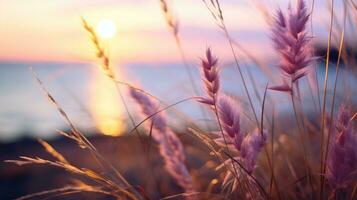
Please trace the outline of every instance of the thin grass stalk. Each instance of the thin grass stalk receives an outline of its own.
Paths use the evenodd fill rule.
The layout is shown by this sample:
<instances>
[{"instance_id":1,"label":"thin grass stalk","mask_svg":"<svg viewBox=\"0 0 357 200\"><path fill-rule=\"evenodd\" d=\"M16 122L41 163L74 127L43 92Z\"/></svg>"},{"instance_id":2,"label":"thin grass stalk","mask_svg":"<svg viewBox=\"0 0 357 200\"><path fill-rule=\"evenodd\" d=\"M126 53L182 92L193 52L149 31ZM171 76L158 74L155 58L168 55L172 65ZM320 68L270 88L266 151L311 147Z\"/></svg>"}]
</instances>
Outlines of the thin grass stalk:
<instances>
[{"instance_id":1,"label":"thin grass stalk","mask_svg":"<svg viewBox=\"0 0 357 200\"><path fill-rule=\"evenodd\" d=\"M274 140L275 124L275 109L273 108L272 116L271 131L271 164L272 162L271 166L272 168L271 172L271 176L269 186L269 200L271 197L271 195L273 183L273 177L275 176L274 173ZM277 188L276 190L279 192L279 191Z\"/></svg>"},{"instance_id":2,"label":"thin grass stalk","mask_svg":"<svg viewBox=\"0 0 357 200\"><path fill-rule=\"evenodd\" d=\"M161 8L168 26L171 30L173 36L179 53L185 68L187 75L192 87L194 94L194 95L198 96L199 95L199 91L195 82L194 76L191 71L189 66L188 61L184 52L179 34L179 28L178 23L175 19L172 12L171 11L168 6L166 0L160 0L161 6ZM200 105L200 110L203 117L205 118L207 117L205 112L203 108ZM206 128L209 128L207 122L205 122Z\"/></svg>"},{"instance_id":3,"label":"thin grass stalk","mask_svg":"<svg viewBox=\"0 0 357 200\"><path fill-rule=\"evenodd\" d=\"M186 98L176 102L172 104L170 104L161 109L160 109L147 117L144 119L139 123L130 131L127 133L129 134L133 133L137 128L145 122L153 117L158 114L168 109L177 105L191 100L196 100L200 98L198 97L188 97L190 98Z\"/></svg>"},{"instance_id":4,"label":"thin grass stalk","mask_svg":"<svg viewBox=\"0 0 357 200\"><path fill-rule=\"evenodd\" d=\"M112 181L102 176L91 170L83 168L77 168L77 167L70 164L63 163L60 161L55 161L45 160L41 158L35 157L37 158L33 158L24 156L20 156L20 160L7 160L4 162L13 163L19 165L19 166L24 165L32 164L47 165L63 169L73 174L81 175L82 176L88 178L101 185L103 185L107 188L113 191L116 191L122 193L131 199L136 200L138 199L134 194L130 192L123 188L121 188L116 184Z\"/></svg>"},{"instance_id":5,"label":"thin grass stalk","mask_svg":"<svg viewBox=\"0 0 357 200\"><path fill-rule=\"evenodd\" d=\"M256 58L248 51L244 48L236 41L232 38L230 38L234 46L244 53L251 61L263 71L265 75L266 75L272 79L273 79L273 75L270 70L267 70L267 66L266 66L262 63ZM257 84L252 75L250 68L247 69L248 77L252 84L254 91L255 95L259 101L261 104L262 102L262 100L260 96L257 88ZM269 121L268 120L268 124L271 125Z\"/></svg>"},{"instance_id":6,"label":"thin grass stalk","mask_svg":"<svg viewBox=\"0 0 357 200\"><path fill-rule=\"evenodd\" d=\"M231 40L234 46L237 48L244 54L257 66L263 71L265 75L272 79L273 78L273 74L272 74L271 70L270 70L261 62L253 55L243 47L236 41L232 38L231 39Z\"/></svg>"},{"instance_id":7,"label":"thin grass stalk","mask_svg":"<svg viewBox=\"0 0 357 200\"><path fill-rule=\"evenodd\" d=\"M229 156L231 153L229 148L228 147L227 139L226 138L223 130L221 121L218 113L217 102L217 98L216 94L213 98L214 103L213 107L214 109L214 113L216 117L219 127L221 134L223 138L225 144L228 151ZM238 179L239 175L238 177L238 172L234 164L232 165L233 167L233 174L234 174L236 179ZM224 166L229 170L231 169L225 165ZM226 163L224 162L223 162L224 164Z\"/></svg>"},{"instance_id":8,"label":"thin grass stalk","mask_svg":"<svg viewBox=\"0 0 357 200\"><path fill-rule=\"evenodd\" d=\"M325 74L324 89L323 100L322 113L321 122L320 143L320 199L322 200L324 195L324 180L325 178L323 173L324 163L324 136L325 122L326 108L327 86L329 76L328 71L329 69L330 51L332 39L333 20L334 18L334 0L331 0L331 2L332 8L331 6L330 24L328 38L327 54L326 58L325 69Z\"/></svg>"},{"instance_id":9,"label":"thin grass stalk","mask_svg":"<svg viewBox=\"0 0 357 200\"><path fill-rule=\"evenodd\" d=\"M308 162L306 149L307 147L305 143L304 134L303 130L301 127L298 116L297 112L296 105L294 98L294 89L293 82L291 82L291 98L293 109L293 110L298 128L299 132L299 137L301 145L302 145L303 153L304 166L306 174L307 175L309 184L311 188L311 192L315 191L314 190L311 177L310 168Z\"/></svg>"},{"instance_id":10,"label":"thin grass stalk","mask_svg":"<svg viewBox=\"0 0 357 200\"><path fill-rule=\"evenodd\" d=\"M249 173L247 169L244 168L243 164L242 164L237 160L229 154L226 152L224 152L226 156L227 156L233 161L238 164L240 168L244 171L247 176L249 177L255 182L259 189L266 198L268 196L264 188L261 184L254 176Z\"/></svg>"},{"instance_id":11,"label":"thin grass stalk","mask_svg":"<svg viewBox=\"0 0 357 200\"><path fill-rule=\"evenodd\" d=\"M232 38L230 36L229 40L230 39L233 45L241 51L257 66L266 74L271 77L271 72L270 74L269 70L265 70L264 66L252 55L246 50L236 41ZM248 66L247 71L248 77L252 85L254 92L255 95L261 104L261 100L262 101L257 88L257 84L254 78L253 77L252 73L250 68ZM224 36L226 36L225 34Z\"/></svg>"},{"instance_id":12,"label":"thin grass stalk","mask_svg":"<svg viewBox=\"0 0 357 200\"><path fill-rule=\"evenodd\" d=\"M217 198L218 199L224 199L222 195L220 194L215 194L207 192L194 192L196 193L190 194L184 193L172 195L159 199L160 200L179 199L177 198L180 197L188 197L193 195L197 195L201 194L207 196L213 196ZM208 198L206 199L211 199L209 198Z\"/></svg>"},{"instance_id":13,"label":"thin grass stalk","mask_svg":"<svg viewBox=\"0 0 357 200\"><path fill-rule=\"evenodd\" d=\"M275 187L278 197L279 200L281 199L280 191L278 186L276 178L274 174L274 170L271 158L270 158L267 147L266 148L266 144L264 147L264 151L266 155L267 159L268 165L272 173L272 181ZM266 98L268 87L268 82L267 85L266 85L263 97L262 107L261 116L260 133L263 138L264 117L264 111ZM273 139L272 141L272 146L273 144ZM270 198L270 195L269 196Z\"/></svg>"},{"instance_id":14,"label":"thin grass stalk","mask_svg":"<svg viewBox=\"0 0 357 200\"><path fill-rule=\"evenodd\" d=\"M224 160L220 152L221 152L220 150L216 150L214 146L216 143L210 138L206 136L206 133L202 132L203 131L192 129L194 128L189 128L189 132L190 131L196 136L203 141L203 142L207 147L216 157L221 163L224 163Z\"/></svg>"},{"instance_id":15,"label":"thin grass stalk","mask_svg":"<svg viewBox=\"0 0 357 200\"><path fill-rule=\"evenodd\" d=\"M235 63L239 73L240 77L242 80L245 92L247 96L251 109L253 113L254 117L257 127L260 125L258 119L250 94L247 87L246 81L244 77L236 54L233 45L233 43L230 36L224 21L223 14L219 1L220 0L210 0L211 5L214 7L214 10L209 6L206 0L202 0L205 5L207 8L211 13L217 24L224 32L225 36L229 43L230 49L233 55Z\"/></svg>"},{"instance_id":16,"label":"thin grass stalk","mask_svg":"<svg viewBox=\"0 0 357 200\"><path fill-rule=\"evenodd\" d=\"M167 128L167 121L163 115L159 115L156 117L151 119L151 125L145 128L150 130L150 134L157 144L160 151L159 151L161 156L165 162L165 168L173 178L179 186L185 190L185 192L193 192L194 190L192 178L185 164L184 163L185 159L185 155L182 143L177 136L172 130ZM130 95L135 101L141 109L141 115L145 116L149 115L157 110L157 103L147 96L134 90L130 90ZM154 122L158 121L157 124Z\"/></svg>"},{"instance_id":17,"label":"thin grass stalk","mask_svg":"<svg viewBox=\"0 0 357 200\"><path fill-rule=\"evenodd\" d=\"M247 69L248 78L250 79L250 80L252 84L254 93L260 104L261 102L262 104L262 100L259 94L259 92L257 88L257 84L255 78L254 80L252 72L249 66Z\"/></svg>"},{"instance_id":18,"label":"thin grass stalk","mask_svg":"<svg viewBox=\"0 0 357 200\"><path fill-rule=\"evenodd\" d=\"M318 78L318 68L317 66L315 72L314 76L315 74L316 84L317 93L318 101L320 115L322 113L321 102L320 92L320 88Z\"/></svg>"},{"instance_id":19,"label":"thin grass stalk","mask_svg":"<svg viewBox=\"0 0 357 200\"><path fill-rule=\"evenodd\" d=\"M67 186L60 188L48 190L31 194L17 198L16 200L21 200L32 199L36 197L40 197L52 195L53 196L51 196L47 198L52 198L55 196L53 195L51 194L59 194L63 193L68 194L69 190L71 192L81 193L79 192L91 192L105 194L109 196L113 196L114 197L119 198L121 197L116 195L109 193L111 192L104 191L99 188L91 186L85 185L87 186Z\"/></svg>"},{"instance_id":20,"label":"thin grass stalk","mask_svg":"<svg viewBox=\"0 0 357 200\"><path fill-rule=\"evenodd\" d=\"M159 184L158 184L159 182L157 178L154 170L153 167L150 166L151 160L151 150L150 152L151 147L152 133L154 125L155 117L151 123L149 133L149 137L148 146L146 154L146 162L148 163L149 167L150 174L153 179L154 179L154 183L157 190L158 195L161 196L162 196L162 194L160 190Z\"/></svg>"},{"instance_id":21,"label":"thin grass stalk","mask_svg":"<svg viewBox=\"0 0 357 200\"><path fill-rule=\"evenodd\" d=\"M321 113L321 99L319 90L320 86L319 88L318 73L318 67L317 65L315 72L314 77L315 75L317 91L318 103L319 112ZM310 14L311 24L311 32L312 36L314 36L313 21L313 17L315 5L315 0L312 0L311 10ZM310 88L311 90L311 87Z\"/></svg>"},{"instance_id":22,"label":"thin grass stalk","mask_svg":"<svg viewBox=\"0 0 357 200\"><path fill-rule=\"evenodd\" d=\"M191 71L185 54L182 46L181 41L178 35L174 35L175 37L176 44L180 55L185 67L186 72L188 76L190 83L191 83L194 94L197 96L199 95L199 92L197 86L194 81L194 77ZM203 117L206 119L207 117L205 110L200 105L200 111ZM205 120L205 125L208 130L209 126L207 122Z\"/></svg>"},{"instance_id":23,"label":"thin grass stalk","mask_svg":"<svg viewBox=\"0 0 357 200\"><path fill-rule=\"evenodd\" d=\"M206 60L202 58L202 68L205 86L206 88L207 97L202 97L200 103L202 103L208 105L213 111L217 120L219 127L225 146L229 153L230 155L230 148L228 148L228 145L227 140L222 127L222 123L220 117L220 115L217 104L219 100L218 98L220 85L219 72L217 65L218 59L213 56L211 51L209 47L206 51ZM238 173L236 169L234 164L232 164L234 173L233 171L232 173L236 176L234 177L238 179ZM226 162L223 162L224 166L227 170L227 171L231 169L230 168L226 166Z\"/></svg>"},{"instance_id":24,"label":"thin grass stalk","mask_svg":"<svg viewBox=\"0 0 357 200\"><path fill-rule=\"evenodd\" d=\"M80 132L74 125L71 121L66 113L57 102L54 98L49 92L37 75L34 71L32 67L30 67L30 70L36 81L45 94L46 96L49 100L55 107L59 112L62 117L63 117L65 121L72 131L73 136L81 141L84 145L88 145L88 148L95 151L96 149Z\"/></svg>"},{"instance_id":25,"label":"thin grass stalk","mask_svg":"<svg viewBox=\"0 0 357 200\"><path fill-rule=\"evenodd\" d=\"M228 149L228 144L223 130L222 125L218 112L216 102L216 97L214 97L214 112L217 119L217 120L221 134L223 138L225 144L228 151L228 154L231 154L229 147ZM233 168L233 171L236 179L238 179L239 175L238 177L238 172L234 164L232 164ZM230 170L228 166L227 168L226 164L225 167L229 170ZM225 163L224 161L223 163Z\"/></svg>"},{"instance_id":26,"label":"thin grass stalk","mask_svg":"<svg viewBox=\"0 0 357 200\"><path fill-rule=\"evenodd\" d=\"M253 102L247 87L246 81L245 79L236 55L232 42L230 38L230 36L226 27L224 23L223 21L223 23L224 31L228 41L229 41L229 45L235 61L236 66L239 72L240 77L241 77L244 88L246 94L252 111L254 116L255 121L257 125L257 127L259 127L259 123L256 112L254 108Z\"/></svg>"},{"instance_id":27,"label":"thin grass stalk","mask_svg":"<svg viewBox=\"0 0 357 200\"><path fill-rule=\"evenodd\" d=\"M91 25L88 24L86 20L82 17L82 21L84 29L91 35L92 43L94 44L95 48L97 51L97 58L101 59L102 61L103 66L102 67L106 74L114 83L117 91L122 103L131 123L132 123L133 127L137 127L133 117L130 112L124 97L117 82L115 71L111 65L110 63L110 59L108 54L102 46L96 33L91 26ZM138 136L141 143L144 144L140 134L139 130L135 129L136 133ZM144 149L144 145L142 145L143 147Z\"/></svg>"},{"instance_id":28,"label":"thin grass stalk","mask_svg":"<svg viewBox=\"0 0 357 200\"><path fill-rule=\"evenodd\" d=\"M356 198L357 194L357 183L356 183L353 190L351 194L350 200L353 200L355 196Z\"/></svg>"},{"instance_id":29,"label":"thin grass stalk","mask_svg":"<svg viewBox=\"0 0 357 200\"><path fill-rule=\"evenodd\" d=\"M324 175L326 171L326 161L328 156L330 143L331 131L334 118L334 107L335 103L337 86L338 78L340 70L340 65L341 57L343 49L345 36L346 17L347 15L347 4L344 0L344 11L343 26L341 34L341 38L340 40L338 56L336 68L336 72L334 82L334 88L333 92L331 110L330 115L330 119L331 121L329 126L327 138L326 145L324 160L324 164L323 171L322 175ZM322 184L323 184L324 187L324 181ZM322 180L325 181L325 179Z\"/></svg>"},{"instance_id":30,"label":"thin grass stalk","mask_svg":"<svg viewBox=\"0 0 357 200\"><path fill-rule=\"evenodd\" d=\"M203 133L191 128L188 129L199 138L201 139L211 152L213 152L213 153L220 162L224 164L224 167L228 170L226 171L230 170L228 166L226 166L226 164L225 160L221 154L222 151L225 155L228 155L228 157L233 157L228 153L226 152L222 149L221 148L218 152L214 147L215 146L211 143L216 144L215 142L208 137ZM246 186L245 183L244 186ZM233 159L232 161L234 161ZM251 192L250 190L249 192ZM239 180L238 181L239 183Z\"/></svg>"},{"instance_id":31,"label":"thin grass stalk","mask_svg":"<svg viewBox=\"0 0 357 200\"><path fill-rule=\"evenodd\" d=\"M144 94L156 100L161 104L165 106L169 105L166 103L161 99L146 91L140 88L136 87L129 83L121 81L116 80L116 83L119 84L123 85L131 89L135 90ZM191 126L197 128L198 128L194 123L185 116L182 115L182 113L176 112L174 112L178 115L180 115L179 117L188 123L190 127Z\"/></svg>"},{"instance_id":32,"label":"thin grass stalk","mask_svg":"<svg viewBox=\"0 0 357 200\"><path fill-rule=\"evenodd\" d=\"M114 83L115 87L117 91L121 101L132 125L135 126L135 121L129 110L128 106L121 90L118 84L116 76L116 73L114 69L108 65L108 68L113 72L110 72L114 75L111 77L109 75L109 77ZM141 137L140 133L138 129L136 129L136 133L139 137L140 142L142 145L143 151L146 151L145 147L144 142ZM108 60L110 61L109 47L109 43L106 43L107 54L106 55Z\"/></svg>"},{"instance_id":33,"label":"thin grass stalk","mask_svg":"<svg viewBox=\"0 0 357 200\"><path fill-rule=\"evenodd\" d=\"M190 82L195 95L199 95L198 89L197 86L194 81L194 77L190 69L190 67L188 63L187 59L182 46L180 38L179 39L178 35L176 36L175 37L175 41L180 55L185 67L186 72L188 76Z\"/></svg>"},{"instance_id":34,"label":"thin grass stalk","mask_svg":"<svg viewBox=\"0 0 357 200\"><path fill-rule=\"evenodd\" d=\"M114 173L119 180L120 181L127 187L130 188L132 187L121 174L116 168L100 155L98 151L96 149L90 142L76 127L72 122L66 113L57 102L49 92L44 85L32 68L30 68L31 71L37 82L44 92L49 99L50 102L54 105L66 122L72 131L72 135L66 135L70 138L73 139L82 147L83 147L87 148L92 156L98 164L100 168L104 170L107 166ZM135 192L136 194L136 190L132 190Z\"/></svg>"},{"instance_id":35,"label":"thin grass stalk","mask_svg":"<svg viewBox=\"0 0 357 200\"><path fill-rule=\"evenodd\" d=\"M319 112L319 105L316 104L316 101L313 94L313 90L311 86L310 85L309 83L308 86L309 84L308 88L312 101L314 105L314 107L316 110L316 112ZM301 103L300 105L302 106Z\"/></svg>"},{"instance_id":36,"label":"thin grass stalk","mask_svg":"<svg viewBox=\"0 0 357 200\"><path fill-rule=\"evenodd\" d=\"M253 190L256 188L252 188L252 186L253 185L249 184L249 177L246 185L247 188L248 186L248 190L252 198L254 198L254 194L255 194L257 193ZM260 184L261 183L257 183L258 187L258 191L259 193L261 189L260 186L263 188ZM266 194L265 189L263 193L264 194Z\"/></svg>"},{"instance_id":37,"label":"thin grass stalk","mask_svg":"<svg viewBox=\"0 0 357 200\"><path fill-rule=\"evenodd\" d=\"M113 72L114 76L110 79L113 81L116 88L118 94L125 110L133 127L135 127L136 123L134 119L129 110L128 106L120 88L117 81L116 80L115 72ZM142 145L143 150L146 151L145 148L144 142L142 138L138 129L135 129L136 133L139 138L140 142Z\"/></svg>"}]
</instances>

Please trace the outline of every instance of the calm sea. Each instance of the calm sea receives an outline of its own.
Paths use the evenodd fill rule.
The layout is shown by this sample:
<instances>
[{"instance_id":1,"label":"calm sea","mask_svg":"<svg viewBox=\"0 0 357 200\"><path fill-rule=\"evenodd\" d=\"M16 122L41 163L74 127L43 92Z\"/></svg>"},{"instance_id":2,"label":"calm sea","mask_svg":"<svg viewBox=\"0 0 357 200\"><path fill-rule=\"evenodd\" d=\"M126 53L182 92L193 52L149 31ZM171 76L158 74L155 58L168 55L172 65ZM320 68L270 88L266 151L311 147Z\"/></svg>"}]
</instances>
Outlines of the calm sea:
<instances>
[{"instance_id":1,"label":"calm sea","mask_svg":"<svg viewBox=\"0 0 357 200\"><path fill-rule=\"evenodd\" d=\"M15 139L22 136L52 137L57 129L64 129L66 125L52 104L48 101L43 92L35 80L29 68L31 66L46 87L78 127L85 131L94 130L98 123L109 118L113 121L118 120L125 121L127 118L113 83L105 77L98 67L92 64L74 63L0 63L0 140L6 141ZM194 95L191 83L187 77L187 73L182 65L173 63L161 64L141 64L136 63L117 67L117 73L120 80L139 86L168 103L172 103ZM248 82L250 92L253 98L258 114L260 113L260 101L257 95L261 97L268 79L260 70L251 66L248 73L247 67L243 65L245 76ZM238 73L233 65L222 68L222 86L227 93L246 99ZM197 123L201 123L205 120L201 114L199 105L192 100L178 105L174 109L190 117ZM269 92L269 98L279 99L275 109L290 109L289 100L280 100L285 98L286 94L273 93ZM194 75L196 88L202 93L203 89L198 66L192 63L191 70ZM313 107L313 102L310 95L305 95L304 102L308 106L304 108L310 111ZM343 72L345 78L340 81L349 84L357 83L355 79ZM120 87L131 110L135 114L130 98L126 95L125 86ZM320 87L323 82L324 69L320 66L319 77ZM253 90L253 85L250 81L249 74L254 78L257 90ZM173 125L181 123L174 117L169 119ZM249 108L246 103L242 103L243 110L248 112ZM330 77L334 77L334 68L330 73ZM303 89L303 93L310 94L308 90ZM277 75L277 70L272 70L273 75ZM306 84L302 84L302 88L306 88ZM270 103L267 109L272 109ZM121 110L115 113L115 109ZM353 85L352 89L357 90Z\"/></svg>"}]
</instances>

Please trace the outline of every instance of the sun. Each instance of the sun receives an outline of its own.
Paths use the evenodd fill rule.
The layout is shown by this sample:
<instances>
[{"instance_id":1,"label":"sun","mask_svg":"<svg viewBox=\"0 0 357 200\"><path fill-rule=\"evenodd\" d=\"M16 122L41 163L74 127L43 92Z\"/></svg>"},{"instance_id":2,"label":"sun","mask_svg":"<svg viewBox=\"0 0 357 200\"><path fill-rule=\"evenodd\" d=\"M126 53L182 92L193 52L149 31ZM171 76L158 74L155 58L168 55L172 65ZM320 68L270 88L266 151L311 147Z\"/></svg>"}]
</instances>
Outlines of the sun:
<instances>
[{"instance_id":1,"label":"sun","mask_svg":"<svg viewBox=\"0 0 357 200\"><path fill-rule=\"evenodd\" d=\"M99 37L103 39L110 39L114 37L117 32L117 27L114 21L109 19L103 19L99 21L95 29Z\"/></svg>"}]
</instances>

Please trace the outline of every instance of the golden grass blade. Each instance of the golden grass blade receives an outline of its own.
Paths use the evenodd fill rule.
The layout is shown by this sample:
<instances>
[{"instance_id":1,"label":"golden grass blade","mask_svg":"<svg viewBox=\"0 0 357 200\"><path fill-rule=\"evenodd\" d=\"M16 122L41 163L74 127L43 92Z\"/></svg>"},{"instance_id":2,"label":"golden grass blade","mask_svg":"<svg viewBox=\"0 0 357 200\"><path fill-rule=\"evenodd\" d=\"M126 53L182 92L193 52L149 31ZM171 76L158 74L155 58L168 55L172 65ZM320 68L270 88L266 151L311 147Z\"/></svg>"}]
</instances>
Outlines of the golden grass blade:
<instances>
[{"instance_id":1,"label":"golden grass blade","mask_svg":"<svg viewBox=\"0 0 357 200\"><path fill-rule=\"evenodd\" d=\"M39 139L38 138L38 142L45 148L45 150L55 158L60 161L60 162L69 164L69 162L58 152L48 143L46 141Z\"/></svg>"}]
</instances>

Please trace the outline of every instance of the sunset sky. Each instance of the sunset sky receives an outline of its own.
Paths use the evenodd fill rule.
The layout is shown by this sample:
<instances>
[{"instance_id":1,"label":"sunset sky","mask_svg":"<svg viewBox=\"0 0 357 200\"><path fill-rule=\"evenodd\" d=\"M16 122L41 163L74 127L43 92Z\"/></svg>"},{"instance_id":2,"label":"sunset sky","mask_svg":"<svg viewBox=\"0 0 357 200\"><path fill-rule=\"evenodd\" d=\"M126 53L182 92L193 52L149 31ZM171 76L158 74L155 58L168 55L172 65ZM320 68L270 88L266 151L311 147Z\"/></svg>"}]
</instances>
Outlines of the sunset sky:
<instances>
[{"instance_id":1,"label":"sunset sky","mask_svg":"<svg viewBox=\"0 0 357 200\"><path fill-rule=\"evenodd\" d=\"M124 128L122 123L126 116L120 104L113 84L101 73L98 60L95 56L95 50L88 34L82 26L81 17L85 18L95 29L100 21L107 20L114 23L117 29L115 37L103 42L108 49L110 57L117 69L118 79L137 84L170 102L180 99L184 96L192 95L192 87L187 79L177 47L164 19L159 0L0 0L0 97L0 138L15 138L19 132L31 132L45 136L56 128L63 128L63 122L41 92L27 67L32 66L46 85L77 124L92 128L94 120L98 129L107 134ZM227 66L231 63L233 58L227 41L201 0L168 0L169 5L179 22L179 33L184 51L191 66L196 66L208 46L212 47L221 64ZM272 47L269 37L270 31L263 11L271 13L278 7L286 9L289 1L285 0L220 0L229 32L236 41L259 60L269 62L274 59ZM322 42L326 42L329 11L324 0L317 0L313 18L314 34ZM223 76L237 85L237 74L225 71ZM242 52L238 51L239 61L245 66L249 66ZM192 68L198 86L201 81L198 68ZM342 14L338 10L342 7L336 4L337 15ZM194 107L185 107L188 114ZM90 110L94 116L88 116L86 109ZM237 92L237 87L231 87L232 91ZM259 80L265 81L264 77Z\"/></svg>"},{"instance_id":2,"label":"sunset sky","mask_svg":"<svg viewBox=\"0 0 357 200\"><path fill-rule=\"evenodd\" d=\"M29 0L0 0L0 60L17 61L84 61L93 59L93 49L86 33L82 27L80 18L83 17L94 26L102 19L109 19L114 21L119 29L115 38L109 41L111 54L114 60L119 60L123 62L149 62L178 60L176 48L162 14L158 0L86 0L57 1ZM221 53L220 57L230 57L225 41L210 15L201 0L181 0L179 1L168 1L180 23L180 32L185 50L191 59L196 59L208 45L212 46ZM245 1L221 0L228 28L235 39L250 51L254 52L258 56L268 55L261 46L269 46L268 39L269 31L259 6L263 6L268 9L279 6L286 6L287 1L279 0ZM321 13L325 12L326 8L320 7ZM315 21L321 21L317 15Z\"/></svg>"}]
</instances>

